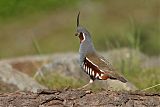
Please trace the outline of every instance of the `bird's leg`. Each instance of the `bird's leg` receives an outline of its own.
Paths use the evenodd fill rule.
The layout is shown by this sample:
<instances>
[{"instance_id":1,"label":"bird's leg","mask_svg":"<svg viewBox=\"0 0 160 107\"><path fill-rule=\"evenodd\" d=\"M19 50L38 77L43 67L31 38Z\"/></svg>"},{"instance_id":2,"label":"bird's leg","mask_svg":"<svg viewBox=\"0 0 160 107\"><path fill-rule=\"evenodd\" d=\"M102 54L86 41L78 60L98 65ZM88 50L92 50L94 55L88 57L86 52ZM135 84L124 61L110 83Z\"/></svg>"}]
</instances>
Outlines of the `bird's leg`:
<instances>
[{"instance_id":1,"label":"bird's leg","mask_svg":"<svg viewBox=\"0 0 160 107\"><path fill-rule=\"evenodd\" d=\"M90 79L89 83L77 89L83 89L87 87L88 86L94 82L92 81L94 80Z\"/></svg>"}]
</instances>

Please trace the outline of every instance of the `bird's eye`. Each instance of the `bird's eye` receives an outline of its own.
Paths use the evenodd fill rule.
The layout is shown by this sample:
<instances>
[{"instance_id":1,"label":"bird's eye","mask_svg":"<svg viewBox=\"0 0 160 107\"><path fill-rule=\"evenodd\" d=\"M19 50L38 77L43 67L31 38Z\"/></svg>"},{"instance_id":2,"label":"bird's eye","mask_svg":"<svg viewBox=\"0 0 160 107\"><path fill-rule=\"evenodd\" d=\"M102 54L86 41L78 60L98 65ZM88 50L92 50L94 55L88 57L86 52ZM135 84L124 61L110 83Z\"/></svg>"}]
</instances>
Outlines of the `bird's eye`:
<instances>
[{"instance_id":1,"label":"bird's eye","mask_svg":"<svg viewBox=\"0 0 160 107\"><path fill-rule=\"evenodd\" d=\"M79 33L75 33L75 36L79 36Z\"/></svg>"}]
</instances>

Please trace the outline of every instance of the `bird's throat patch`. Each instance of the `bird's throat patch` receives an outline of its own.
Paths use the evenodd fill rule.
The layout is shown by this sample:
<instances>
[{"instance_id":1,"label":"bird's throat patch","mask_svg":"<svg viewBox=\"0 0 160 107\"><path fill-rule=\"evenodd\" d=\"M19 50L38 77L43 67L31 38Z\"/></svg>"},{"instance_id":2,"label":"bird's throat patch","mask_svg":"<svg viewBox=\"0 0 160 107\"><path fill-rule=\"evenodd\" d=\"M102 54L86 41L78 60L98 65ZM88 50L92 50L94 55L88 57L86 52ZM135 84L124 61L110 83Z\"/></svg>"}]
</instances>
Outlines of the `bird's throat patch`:
<instances>
[{"instance_id":1,"label":"bird's throat patch","mask_svg":"<svg viewBox=\"0 0 160 107\"><path fill-rule=\"evenodd\" d=\"M82 43L85 39L85 37L83 33L81 32L79 35L80 43Z\"/></svg>"}]
</instances>

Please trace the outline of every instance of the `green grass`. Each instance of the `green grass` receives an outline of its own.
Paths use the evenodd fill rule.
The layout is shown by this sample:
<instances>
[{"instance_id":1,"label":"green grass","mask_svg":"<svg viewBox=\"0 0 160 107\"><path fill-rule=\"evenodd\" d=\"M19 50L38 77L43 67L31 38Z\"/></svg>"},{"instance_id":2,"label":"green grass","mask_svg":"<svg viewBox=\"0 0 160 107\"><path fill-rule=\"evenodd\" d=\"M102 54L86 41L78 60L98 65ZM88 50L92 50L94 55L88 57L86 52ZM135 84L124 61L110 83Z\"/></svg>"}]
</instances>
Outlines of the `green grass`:
<instances>
[{"instance_id":1,"label":"green grass","mask_svg":"<svg viewBox=\"0 0 160 107\"><path fill-rule=\"evenodd\" d=\"M160 83L160 79L159 81L160 76L159 69L151 69L149 70L143 70L137 71L129 72L128 71L126 75L129 80L132 81L133 85L134 84L141 90L145 89L152 86L156 85ZM156 92L160 92L160 86L159 86L152 88L148 90L145 91L147 91L154 92L152 91Z\"/></svg>"},{"instance_id":2,"label":"green grass","mask_svg":"<svg viewBox=\"0 0 160 107\"><path fill-rule=\"evenodd\" d=\"M65 7L73 5L76 5L74 4L78 1L72 0L44 0L46 1L42 0L37 0L39 1L33 0L10 0L12 1L1 0L0 3L0 20L12 19L13 18L17 17L26 16L31 14L36 13L51 11L56 10L54 9L62 7L66 6Z\"/></svg>"},{"instance_id":3,"label":"green grass","mask_svg":"<svg viewBox=\"0 0 160 107\"><path fill-rule=\"evenodd\" d=\"M45 86L51 89L63 89L67 87L76 88L77 88L81 87L84 83L85 82L81 80L77 80L66 76L63 76L57 73L53 74L53 73L50 75L48 75L44 77L39 77L37 78L38 82L39 82Z\"/></svg>"},{"instance_id":4,"label":"green grass","mask_svg":"<svg viewBox=\"0 0 160 107\"><path fill-rule=\"evenodd\" d=\"M133 70L125 70L123 73L124 76L140 90L147 89L145 88L151 87L160 83L160 79L159 81L160 76L159 69L150 69L146 70L139 68L140 69L134 68L131 69ZM38 82L42 84L50 89L63 89L67 87L73 88L77 88L81 87L86 84L85 82L81 80L77 80L66 76L62 76L62 75L55 73L57 74L53 74L43 77L44 78L40 77L37 78ZM155 87L144 91L155 92L160 92L160 86L157 86ZM93 85L91 85L92 87L90 88L94 91L97 91L102 89L97 86Z\"/></svg>"},{"instance_id":5,"label":"green grass","mask_svg":"<svg viewBox=\"0 0 160 107\"><path fill-rule=\"evenodd\" d=\"M121 70L119 71L123 71L122 74L131 82L139 89L142 90L155 85L160 84L160 78L159 80L160 76L160 68L156 68L146 69L140 67L140 61L138 56L137 58L137 56L133 54L130 58L122 61L118 64L117 68ZM160 86L156 86L156 87L146 90L146 91L155 92L160 92Z\"/></svg>"},{"instance_id":6,"label":"green grass","mask_svg":"<svg viewBox=\"0 0 160 107\"><path fill-rule=\"evenodd\" d=\"M140 90L142 90L152 86L156 85L160 83L159 79L160 77L159 69L154 69L150 70L136 71L134 71L126 72L125 70L125 75L127 79L131 82ZM78 88L86 84L85 83L85 82L81 80L78 80L70 78L65 76L61 76L60 74L55 74L50 76L52 76L52 78L46 79L49 77L42 78L38 78L38 81L42 84L46 86L51 89L63 89L67 87L76 88ZM160 92L160 86L156 86L156 87L146 90L146 91L153 92ZM94 91L102 90L101 89L101 88L93 86L90 88Z\"/></svg>"}]
</instances>

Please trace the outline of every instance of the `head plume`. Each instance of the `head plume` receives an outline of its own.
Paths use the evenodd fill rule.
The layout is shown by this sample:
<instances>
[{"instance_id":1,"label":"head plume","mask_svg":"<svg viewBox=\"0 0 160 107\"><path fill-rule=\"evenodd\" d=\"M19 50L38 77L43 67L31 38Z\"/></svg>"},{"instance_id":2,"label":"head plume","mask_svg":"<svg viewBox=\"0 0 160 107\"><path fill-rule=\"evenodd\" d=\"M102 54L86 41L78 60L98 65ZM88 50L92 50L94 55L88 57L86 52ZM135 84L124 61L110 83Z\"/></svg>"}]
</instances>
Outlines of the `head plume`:
<instances>
[{"instance_id":1,"label":"head plume","mask_svg":"<svg viewBox=\"0 0 160 107\"><path fill-rule=\"evenodd\" d=\"M84 55L90 52L95 52L95 49L93 44L92 41L90 34L85 27L81 26L79 22L80 12L80 10L77 16L77 30L75 34L75 36L78 36L80 40L80 47L79 52L80 52L82 56L80 57L86 56ZM81 59L83 59L82 57Z\"/></svg>"},{"instance_id":2,"label":"head plume","mask_svg":"<svg viewBox=\"0 0 160 107\"><path fill-rule=\"evenodd\" d=\"M77 28L79 26L79 22L80 10L77 16Z\"/></svg>"}]
</instances>

